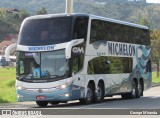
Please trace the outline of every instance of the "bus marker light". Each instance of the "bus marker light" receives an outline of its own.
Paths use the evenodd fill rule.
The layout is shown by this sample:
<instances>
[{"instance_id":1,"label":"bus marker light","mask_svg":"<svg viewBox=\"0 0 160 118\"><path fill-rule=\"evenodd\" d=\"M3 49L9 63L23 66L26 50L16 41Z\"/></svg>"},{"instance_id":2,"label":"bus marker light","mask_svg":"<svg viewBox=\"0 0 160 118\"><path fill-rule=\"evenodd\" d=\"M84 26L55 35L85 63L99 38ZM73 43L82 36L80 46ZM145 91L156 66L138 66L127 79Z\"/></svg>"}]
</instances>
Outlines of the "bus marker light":
<instances>
[{"instance_id":1,"label":"bus marker light","mask_svg":"<svg viewBox=\"0 0 160 118\"><path fill-rule=\"evenodd\" d=\"M20 86L16 86L16 89L19 90L25 90L26 88Z\"/></svg>"},{"instance_id":2,"label":"bus marker light","mask_svg":"<svg viewBox=\"0 0 160 118\"><path fill-rule=\"evenodd\" d=\"M24 96L17 94L17 98L22 98Z\"/></svg>"}]
</instances>

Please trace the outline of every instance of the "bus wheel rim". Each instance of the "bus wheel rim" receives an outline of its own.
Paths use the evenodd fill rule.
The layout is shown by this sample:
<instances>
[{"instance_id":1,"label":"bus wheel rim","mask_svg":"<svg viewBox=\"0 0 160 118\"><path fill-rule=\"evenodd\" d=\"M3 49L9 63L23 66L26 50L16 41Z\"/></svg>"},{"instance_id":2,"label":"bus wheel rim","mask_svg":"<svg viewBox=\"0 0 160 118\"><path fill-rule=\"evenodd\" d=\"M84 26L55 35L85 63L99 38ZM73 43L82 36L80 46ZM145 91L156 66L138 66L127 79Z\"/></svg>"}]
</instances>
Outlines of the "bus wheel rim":
<instances>
[{"instance_id":1,"label":"bus wheel rim","mask_svg":"<svg viewBox=\"0 0 160 118\"><path fill-rule=\"evenodd\" d=\"M90 88L88 86L87 91L87 97L86 97L89 102L91 99L91 97L92 93Z\"/></svg>"},{"instance_id":2,"label":"bus wheel rim","mask_svg":"<svg viewBox=\"0 0 160 118\"><path fill-rule=\"evenodd\" d=\"M102 91L100 87L98 87L97 90L96 95L98 100L99 99L101 98Z\"/></svg>"},{"instance_id":3,"label":"bus wheel rim","mask_svg":"<svg viewBox=\"0 0 160 118\"><path fill-rule=\"evenodd\" d=\"M136 87L135 82L133 85L132 94L135 98L136 95Z\"/></svg>"}]
</instances>

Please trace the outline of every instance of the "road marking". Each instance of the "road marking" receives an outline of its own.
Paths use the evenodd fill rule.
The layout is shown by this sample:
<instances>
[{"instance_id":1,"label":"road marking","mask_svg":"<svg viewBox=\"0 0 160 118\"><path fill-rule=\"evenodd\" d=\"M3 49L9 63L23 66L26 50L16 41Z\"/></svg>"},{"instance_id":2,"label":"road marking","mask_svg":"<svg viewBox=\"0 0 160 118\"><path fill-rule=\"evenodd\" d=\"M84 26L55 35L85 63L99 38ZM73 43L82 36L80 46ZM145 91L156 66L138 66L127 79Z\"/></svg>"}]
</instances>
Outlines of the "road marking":
<instances>
[{"instance_id":1,"label":"road marking","mask_svg":"<svg viewBox=\"0 0 160 118\"><path fill-rule=\"evenodd\" d=\"M151 98L160 98L160 95L156 96L148 96Z\"/></svg>"}]
</instances>

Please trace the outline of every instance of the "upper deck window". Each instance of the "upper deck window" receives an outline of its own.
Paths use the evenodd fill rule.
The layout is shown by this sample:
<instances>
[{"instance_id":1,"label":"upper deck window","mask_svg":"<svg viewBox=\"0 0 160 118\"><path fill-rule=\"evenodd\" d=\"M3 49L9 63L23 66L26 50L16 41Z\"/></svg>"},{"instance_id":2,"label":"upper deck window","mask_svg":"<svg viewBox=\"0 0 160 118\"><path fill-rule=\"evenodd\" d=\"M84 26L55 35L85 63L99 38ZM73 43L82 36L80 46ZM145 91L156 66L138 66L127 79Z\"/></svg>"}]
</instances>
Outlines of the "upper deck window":
<instances>
[{"instance_id":1,"label":"upper deck window","mask_svg":"<svg viewBox=\"0 0 160 118\"><path fill-rule=\"evenodd\" d=\"M84 38L82 39L86 40L88 27L88 20L89 18L85 16L80 16L76 17L76 18L74 22L73 37L73 39L79 39Z\"/></svg>"},{"instance_id":2,"label":"upper deck window","mask_svg":"<svg viewBox=\"0 0 160 118\"><path fill-rule=\"evenodd\" d=\"M94 19L91 22L91 28L90 39L90 43L93 43L99 41L109 41L120 42L136 44L146 45L150 45L150 40L149 31L148 29L138 28L140 27L131 26L123 24L112 22L100 20Z\"/></svg>"},{"instance_id":3,"label":"upper deck window","mask_svg":"<svg viewBox=\"0 0 160 118\"><path fill-rule=\"evenodd\" d=\"M70 36L71 34L71 17L58 17L60 18L55 18L39 19L35 19L26 21L22 27L21 32L20 30L19 41L18 43L21 45L28 45L32 46L41 45L48 45L62 43L67 42L71 40Z\"/></svg>"}]
</instances>

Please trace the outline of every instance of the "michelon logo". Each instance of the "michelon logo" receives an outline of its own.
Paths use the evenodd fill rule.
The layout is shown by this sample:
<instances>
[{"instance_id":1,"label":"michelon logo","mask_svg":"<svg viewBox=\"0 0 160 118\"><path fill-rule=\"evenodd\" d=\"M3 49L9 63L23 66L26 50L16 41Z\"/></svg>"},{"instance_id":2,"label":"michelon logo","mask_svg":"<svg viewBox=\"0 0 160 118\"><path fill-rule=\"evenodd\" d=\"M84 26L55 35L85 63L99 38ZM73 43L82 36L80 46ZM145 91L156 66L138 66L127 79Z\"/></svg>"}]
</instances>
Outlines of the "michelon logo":
<instances>
[{"instance_id":1,"label":"michelon logo","mask_svg":"<svg viewBox=\"0 0 160 118\"><path fill-rule=\"evenodd\" d=\"M111 42L108 42L108 54L112 55L116 55L131 56L135 56L136 52L136 46L132 44L121 43L113 42L115 43Z\"/></svg>"},{"instance_id":2,"label":"michelon logo","mask_svg":"<svg viewBox=\"0 0 160 118\"><path fill-rule=\"evenodd\" d=\"M30 51L45 51L54 50L54 46L53 45L50 45L46 46L29 46L28 49Z\"/></svg>"}]
</instances>

